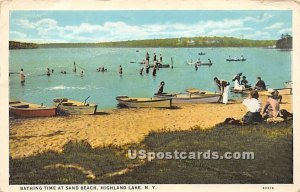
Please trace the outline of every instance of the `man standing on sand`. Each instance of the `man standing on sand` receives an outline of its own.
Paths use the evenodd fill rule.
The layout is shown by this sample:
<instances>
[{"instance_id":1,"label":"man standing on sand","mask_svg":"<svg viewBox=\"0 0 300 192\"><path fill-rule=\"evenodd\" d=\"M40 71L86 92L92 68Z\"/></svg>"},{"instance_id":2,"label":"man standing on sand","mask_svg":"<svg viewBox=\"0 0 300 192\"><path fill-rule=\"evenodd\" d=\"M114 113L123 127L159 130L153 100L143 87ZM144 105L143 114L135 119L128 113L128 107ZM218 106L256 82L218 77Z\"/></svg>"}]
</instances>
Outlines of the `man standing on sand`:
<instances>
[{"instance_id":1,"label":"man standing on sand","mask_svg":"<svg viewBox=\"0 0 300 192\"><path fill-rule=\"evenodd\" d=\"M23 69L24 68L22 68L19 75L20 81L22 86L23 85L25 84L25 75Z\"/></svg>"},{"instance_id":2,"label":"man standing on sand","mask_svg":"<svg viewBox=\"0 0 300 192\"><path fill-rule=\"evenodd\" d=\"M228 99L229 87L230 83L224 80L220 80L216 77L215 76L214 80L220 91L221 96L218 102L222 102L222 103L226 104L228 103Z\"/></svg>"}]
</instances>

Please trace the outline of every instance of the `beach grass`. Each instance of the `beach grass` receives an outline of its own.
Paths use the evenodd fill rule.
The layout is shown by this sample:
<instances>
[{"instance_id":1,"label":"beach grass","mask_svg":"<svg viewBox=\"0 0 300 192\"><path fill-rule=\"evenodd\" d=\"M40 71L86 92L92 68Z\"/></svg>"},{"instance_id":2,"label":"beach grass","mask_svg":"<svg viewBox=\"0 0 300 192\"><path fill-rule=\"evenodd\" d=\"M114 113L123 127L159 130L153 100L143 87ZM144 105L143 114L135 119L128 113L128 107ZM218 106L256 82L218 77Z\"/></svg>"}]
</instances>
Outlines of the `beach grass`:
<instances>
[{"instance_id":1,"label":"beach grass","mask_svg":"<svg viewBox=\"0 0 300 192\"><path fill-rule=\"evenodd\" d=\"M106 146L93 148L87 141L70 141L64 145L62 152L50 151L36 155L22 158L10 158L10 184L100 184L105 183L118 184L145 183L158 184L162 183L169 184L233 184L260 183L267 184L284 183L288 184L293 183L293 137L292 120L275 124L270 124L264 123L256 125L239 126L220 124L210 129L203 129L197 125L188 130L184 130L157 132L153 131L148 134L141 142L127 145L119 146L110 145ZM252 160L177 160L155 159L151 161L136 159L129 159L127 153L128 149L137 150L141 149L154 152L181 151L191 152L194 151L216 151L221 154L225 152L254 152L256 157Z\"/></svg>"}]
</instances>

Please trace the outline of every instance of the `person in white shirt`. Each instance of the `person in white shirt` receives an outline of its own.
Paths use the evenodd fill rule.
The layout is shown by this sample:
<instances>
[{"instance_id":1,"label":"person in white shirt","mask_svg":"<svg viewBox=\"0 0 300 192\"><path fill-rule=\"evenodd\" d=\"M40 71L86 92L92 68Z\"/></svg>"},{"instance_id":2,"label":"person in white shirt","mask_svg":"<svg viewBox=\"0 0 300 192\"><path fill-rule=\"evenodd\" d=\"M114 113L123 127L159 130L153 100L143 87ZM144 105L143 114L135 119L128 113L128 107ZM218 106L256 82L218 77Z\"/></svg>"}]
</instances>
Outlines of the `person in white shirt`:
<instances>
[{"instance_id":1,"label":"person in white shirt","mask_svg":"<svg viewBox=\"0 0 300 192\"><path fill-rule=\"evenodd\" d=\"M22 68L19 75L21 84L24 85L25 81L25 75L23 70Z\"/></svg>"},{"instance_id":2,"label":"person in white shirt","mask_svg":"<svg viewBox=\"0 0 300 192\"><path fill-rule=\"evenodd\" d=\"M260 100L258 99L259 97L259 95L257 91L251 91L250 94L249 98L247 98L243 101L243 105L245 105L246 106L248 111L247 112L242 119L244 123L248 124L257 123L262 121L262 117L260 113L262 109L262 105Z\"/></svg>"}]
</instances>

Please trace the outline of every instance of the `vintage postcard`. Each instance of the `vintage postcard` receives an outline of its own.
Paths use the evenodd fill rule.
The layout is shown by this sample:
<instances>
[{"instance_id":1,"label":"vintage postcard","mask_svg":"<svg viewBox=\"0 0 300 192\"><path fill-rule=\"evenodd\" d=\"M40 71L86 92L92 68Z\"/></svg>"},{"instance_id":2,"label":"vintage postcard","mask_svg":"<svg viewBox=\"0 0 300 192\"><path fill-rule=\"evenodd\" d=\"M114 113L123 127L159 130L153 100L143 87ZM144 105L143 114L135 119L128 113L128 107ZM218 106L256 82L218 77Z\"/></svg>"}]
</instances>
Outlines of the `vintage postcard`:
<instances>
[{"instance_id":1,"label":"vintage postcard","mask_svg":"<svg viewBox=\"0 0 300 192\"><path fill-rule=\"evenodd\" d=\"M119 0L105 1L1 1L1 58L0 73L1 95L1 158L0 191L171 191L299 191L299 130L299 102L297 86L299 82L299 30L300 6L298 1L231 1L215 0L208 2L192 1L123 1Z\"/></svg>"}]
</instances>

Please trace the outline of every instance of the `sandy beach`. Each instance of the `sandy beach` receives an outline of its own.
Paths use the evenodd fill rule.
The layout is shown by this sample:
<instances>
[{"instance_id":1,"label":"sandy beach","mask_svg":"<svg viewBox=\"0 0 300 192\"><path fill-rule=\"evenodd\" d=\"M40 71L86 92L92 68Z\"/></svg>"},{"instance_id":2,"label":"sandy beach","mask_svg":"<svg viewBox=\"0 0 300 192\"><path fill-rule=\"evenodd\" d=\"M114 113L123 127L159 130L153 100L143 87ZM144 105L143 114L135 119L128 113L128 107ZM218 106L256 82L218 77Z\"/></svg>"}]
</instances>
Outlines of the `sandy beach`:
<instances>
[{"instance_id":1,"label":"sandy beach","mask_svg":"<svg viewBox=\"0 0 300 192\"><path fill-rule=\"evenodd\" d=\"M85 140L95 147L110 145L122 146L128 144L136 143L142 141L145 136L151 132L158 132L166 130L188 130L195 126L199 126L203 129L208 129L222 122L228 117L239 119L246 113L246 109L241 103L241 101L236 101L226 105L222 104L184 104L176 105L176 109L116 109L105 111L99 111L97 115L85 116L72 116L64 117L60 116L48 118L14 119L10 119L10 156L14 159L26 157L42 153L51 150L61 152L64 145L71 140ZM292 95L284 95L282 100L281 109L285 109L292 113ZM266 96L261 96L260 99L264 105L266 101Z\"/></svg>"}]
</instances>

